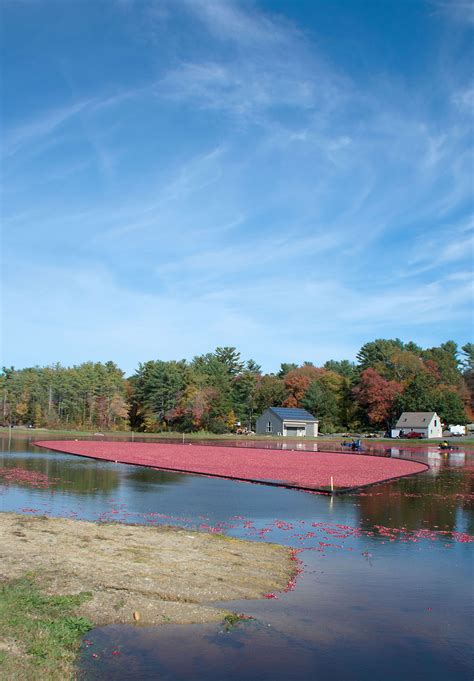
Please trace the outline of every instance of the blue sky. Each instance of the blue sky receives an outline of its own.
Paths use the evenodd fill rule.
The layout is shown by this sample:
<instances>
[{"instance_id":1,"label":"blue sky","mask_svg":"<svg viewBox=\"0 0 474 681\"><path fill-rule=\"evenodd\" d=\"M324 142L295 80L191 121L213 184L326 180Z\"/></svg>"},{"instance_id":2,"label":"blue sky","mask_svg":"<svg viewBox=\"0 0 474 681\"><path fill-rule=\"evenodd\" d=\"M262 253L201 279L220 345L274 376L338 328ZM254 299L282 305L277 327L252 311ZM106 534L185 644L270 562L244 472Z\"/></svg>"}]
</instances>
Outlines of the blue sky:
<instances>
[{"instance_id":1,"label":"blue sky","mask_svg":"<svg viewBox=\"0 0 474 681\"><path fill-rule=\"evenodd\" d=\"M113 359L130 374L142 360L190 357L230 344L271 372L283 361L353 359L361 344L376 337L398 337L429 346L451 338L463 345L472 338L473 127L474 85L472 72L474 13L469 1L269 0L133 0L75 1L7 0L3 2L2 197L2 363L16 367Z\"/></svg>"}]
</instances>

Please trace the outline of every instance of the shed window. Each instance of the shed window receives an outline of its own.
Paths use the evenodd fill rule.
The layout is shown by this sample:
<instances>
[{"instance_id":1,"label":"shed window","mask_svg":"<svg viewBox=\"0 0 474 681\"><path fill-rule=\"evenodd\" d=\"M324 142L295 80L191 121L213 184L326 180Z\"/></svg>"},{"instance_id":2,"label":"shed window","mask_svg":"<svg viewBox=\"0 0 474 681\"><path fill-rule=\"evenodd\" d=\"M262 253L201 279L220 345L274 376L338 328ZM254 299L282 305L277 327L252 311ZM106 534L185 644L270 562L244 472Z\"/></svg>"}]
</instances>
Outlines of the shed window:
<instances>
[{"instance_id":1,"label":"shed window","mask_svg":"<svg viewBox=\"0 0 474 681\"><path fill-rule=\"evenodd\" d=\"M267 429L266 429L268 433L271 433L273 429L272 426L272 422L270 421L268 421L267 425Z\"/></svg>"}]
</instances>

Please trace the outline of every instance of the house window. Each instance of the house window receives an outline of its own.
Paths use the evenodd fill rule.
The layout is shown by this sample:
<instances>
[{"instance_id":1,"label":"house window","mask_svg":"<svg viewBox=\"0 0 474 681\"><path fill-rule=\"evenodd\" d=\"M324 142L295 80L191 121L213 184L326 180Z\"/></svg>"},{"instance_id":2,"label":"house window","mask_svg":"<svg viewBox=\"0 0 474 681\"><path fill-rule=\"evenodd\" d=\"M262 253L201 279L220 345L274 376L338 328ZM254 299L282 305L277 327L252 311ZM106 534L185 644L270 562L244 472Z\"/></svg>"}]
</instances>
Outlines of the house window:
<instances>
[{"instance_id":1,"label":"house window","mask_svg":"<svg viewBox=\"0 0 474 681\"><path fill-rule=\"evenodd\" d=\"M268 433L271 433L272 431L272 422L270 421L268 421L267 425L267 429L266 429Z\"/></svg>"},{"instance_id":2,"label":"house window","mask_svg":"<svg viewBox=\"0 0 474 681\"><path fill-rule=\"evenodd\" d=\"M434 423L434 427L437 427L437 421L435 418Z\"/></svg>"}]
</instances>

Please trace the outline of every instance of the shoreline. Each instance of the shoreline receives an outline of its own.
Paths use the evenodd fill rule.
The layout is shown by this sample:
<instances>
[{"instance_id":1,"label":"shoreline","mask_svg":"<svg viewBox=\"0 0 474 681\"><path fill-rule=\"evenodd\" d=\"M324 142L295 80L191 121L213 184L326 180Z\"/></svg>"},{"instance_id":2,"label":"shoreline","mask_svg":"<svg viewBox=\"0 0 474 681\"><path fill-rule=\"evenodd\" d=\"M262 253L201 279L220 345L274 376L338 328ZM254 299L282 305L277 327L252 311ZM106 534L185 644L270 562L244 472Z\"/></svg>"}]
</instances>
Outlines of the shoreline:
<instances>
[{"instance_id":1,"label":"shoreline","mask_svg":"<svg viewBox=\"0 0 474 681\"><path fill-rule=\"evenodd\" d=\"M220 604L227 601L263 598L271 592L284 590L298 572L291 549L275 544L259 543L191 530L167 526L150 526L103 523L0 512L0 541L2 548L0 607L5 609L6 595L19 586L22 594L27 586L43 598L77 599L71 613L86 627L120 624L154 626L169 623L184 624L226 621L230 616L239 617ZM31 652L31 642L16 634L4 619L0 629L0 652L10 665L23 669L18 678L30 678L23 668L31 662L37 673L49 663L47 659L37 659ZM72 649L63 652L65 658L75 659L83 630ZM67 678L62 666L61 675L52 678Z\"/></svg>"},{"instance_id":2,"label":"shoreline","mask_svg":"<svg viewBox=\"0 0 474 681\"><path fill-rule=\"evenodd\" d=\"M359 438L365 445L376 444L390 445L394 447L402 445L415 449L421 447L431 445L435 446L446 440L461 447L474 447L474 437L470 434L463 437L451 436L429 439L386 438L380 437L365 437L358 434L344 435L319 435L313 438L309 437L294 438L281 436L257 435L239 435L230 433L218 434L203 432L195 432L183 433L174 431L150 432L124 431L120 430L106 431L64 429L30 428L16 426L11 428L11 434L20 437L26 436L36 440L40 433L43 436L49 435L61 438L68 437L93 438L98 436L119 441L147 441L155 439L159 441L165 439L191 441L198 441L214 440L224 442L257 442L259 446L265 443L338 443L349 438ZM10 430L7 426L0 426L0 434L9 434Z\"/></svg>"}]
</instances>

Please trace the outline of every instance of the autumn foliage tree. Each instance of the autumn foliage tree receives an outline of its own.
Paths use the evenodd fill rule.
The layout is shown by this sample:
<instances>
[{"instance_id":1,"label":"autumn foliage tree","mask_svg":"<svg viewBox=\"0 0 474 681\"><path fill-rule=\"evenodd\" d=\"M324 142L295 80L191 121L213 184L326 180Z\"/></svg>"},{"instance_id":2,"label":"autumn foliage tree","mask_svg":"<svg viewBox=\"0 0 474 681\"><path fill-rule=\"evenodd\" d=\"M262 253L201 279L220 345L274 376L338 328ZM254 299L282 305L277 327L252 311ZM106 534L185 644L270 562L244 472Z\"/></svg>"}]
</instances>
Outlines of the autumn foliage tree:
<instances>
[{"instance_id":1,"label":"autumn foliage tree","mask_svg":"<svg viewBox=\"0 0 474 681\"><path fill-rule=\"evenodd\" d=\"M396 398L403 393L403 385L398 382L385 379L381 376L372 368L367 368L362 372L359 384L354 390L354 395L357 402L364 411L370 424L376 427L390 427L396 415Z\"/></svg>"},{"instance_id":2,"label":"autumn foliage tree","mask_svg":"<svg viewBox=\"0 0 474 681\"><path fill-rule=\"evenodd\" d=\"M312 382L316 380L324 373L324 369L319 369L310 365L307 365L294 369L288 372L284 377L284 384L287 395L282 405L286 407L301 407L304 396Z\"/></svg>"},{"instance_id":3,"label":"autumn foliage tree","mask_svg":"<svg viewBox=\"0 0 474 681\"><path fill-rule=\"evenodd\" d=\"M305 361L300 367L293 363L282 363L277 374L263 374L259 365L251 359L245 360L235 347L217 347L215 351L196 356L191 360L150 360L140 364L136 372L127 378L114 362L87 362L71 367L56 365L18 369L6 366L0 371L1 421L4 425L31 425L50 428L127 429L150 431L191 431L234 432L237 423L255 429L255 418L269 406L304 407L319 418L322 431L387 427L404 411L436 411L445 423L465 423L474 418L474 344L468 343L459 348L453 340L425 349L414 343L395 339L375 339L363 345L357 356L357 362L328 359L321 368Z\"/></svg>"}]
</instances>

